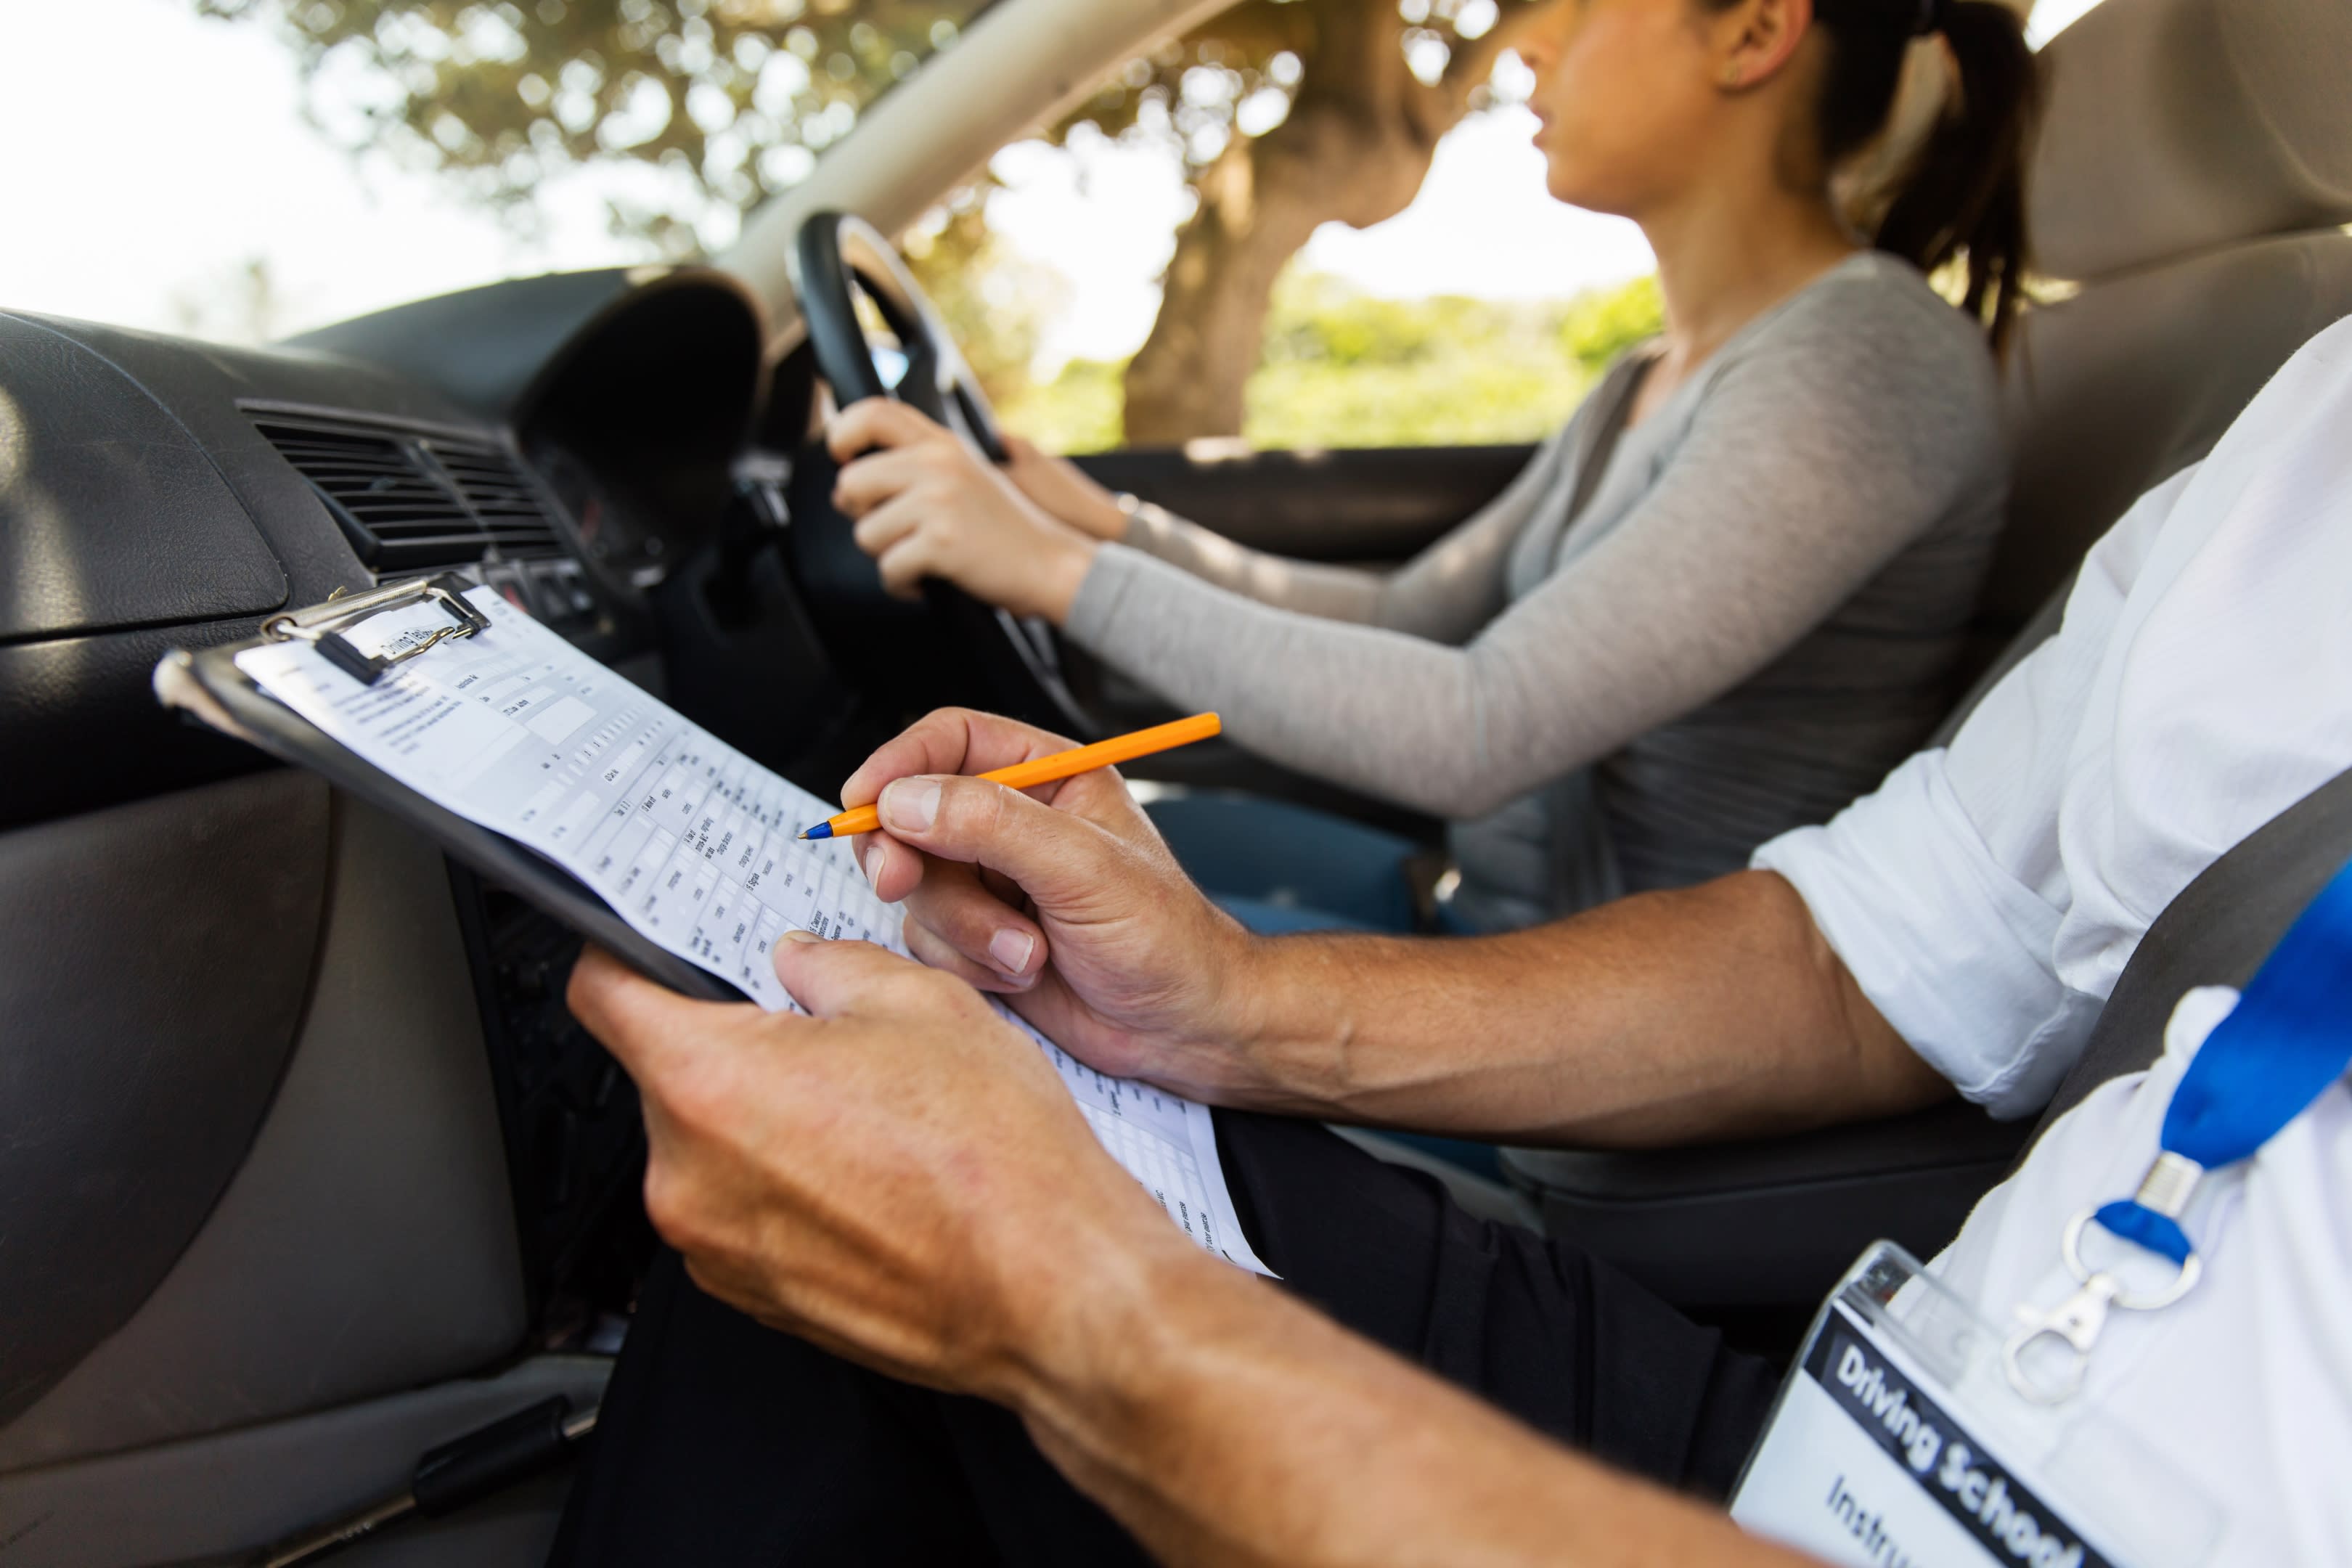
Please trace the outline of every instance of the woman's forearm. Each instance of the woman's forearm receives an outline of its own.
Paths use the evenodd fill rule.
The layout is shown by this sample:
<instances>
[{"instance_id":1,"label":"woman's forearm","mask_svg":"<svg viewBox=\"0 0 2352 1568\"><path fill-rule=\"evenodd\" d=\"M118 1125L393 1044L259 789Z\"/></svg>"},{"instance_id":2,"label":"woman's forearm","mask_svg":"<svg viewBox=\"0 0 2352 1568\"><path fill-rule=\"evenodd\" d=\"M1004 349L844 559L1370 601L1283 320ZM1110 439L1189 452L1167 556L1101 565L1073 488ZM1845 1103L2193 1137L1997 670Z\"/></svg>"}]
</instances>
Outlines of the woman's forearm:
<instances>
[{"instance_id":1,"label":"woman's forearm","mask_svg":"<svg viewBox=\"0 0 2352 1568\"><path fill-rule=\"evenodd\" d=\"M1133 513L1118 541L1204 581L1265 605L1329 620L1370 624L1377 619L1383 579L1379 574L1358 569L1297 561L1251 549L1155 506L1146 505Z\"/></svg>"},{"instance_id":2,"label":"woman's forearm","mask_svg":"<svg viewBox=\"0 0 2352 1568\"><path fill-rule=\"evenodd\" d=\"M1076 598L1066 627L1076 641L1176 705L1220 711L1230 737L1272 761L1409 807L1447 816L1472 816L1542 782L1548 774L1517 767L1497 772L1489 748L1475 658L1469 652L1413 636L1279 610L1233 594L1160 562L1111 545L1099 552Z\"/></svg>"}]
</instances>

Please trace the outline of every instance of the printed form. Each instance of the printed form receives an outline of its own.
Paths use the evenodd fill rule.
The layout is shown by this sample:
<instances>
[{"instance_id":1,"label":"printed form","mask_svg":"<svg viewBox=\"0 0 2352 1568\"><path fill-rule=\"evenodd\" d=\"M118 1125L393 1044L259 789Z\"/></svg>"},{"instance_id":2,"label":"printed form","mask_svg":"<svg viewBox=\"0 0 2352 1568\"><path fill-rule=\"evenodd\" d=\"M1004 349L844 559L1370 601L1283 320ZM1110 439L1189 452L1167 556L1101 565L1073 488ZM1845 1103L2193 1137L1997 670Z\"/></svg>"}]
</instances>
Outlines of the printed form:
<instances>
[{"instance_id":1,"label":"printed form","mask_svg":"<svg viewBox=\"0 0 2352 1568\"><path fill-rule=\"evenodd\" d=\"M261 689L351 751L450 811L523 843L572 872L649 940L731 983L768 1009L800 1009L773 976L770 950L786 928L877 942L904 955L901 911L876 898L843 840L803 841L796 835L832 814L827 805L737 752L537 623L487 586L466 594L490 628L394 666L373 686L362 685L302 641L276 642L238 653L236 664ZM1205 1107L1139 1082L1108 1078L1078 1062L998 1003L999 1013L1039 1044L1107 1149L1199 1246L1244 1268L1270 1274L1241 1235ZM451 625L446 610L420 603L383 611L343 633L364 654L412 647Z\"/></svg>"}]
</instances>

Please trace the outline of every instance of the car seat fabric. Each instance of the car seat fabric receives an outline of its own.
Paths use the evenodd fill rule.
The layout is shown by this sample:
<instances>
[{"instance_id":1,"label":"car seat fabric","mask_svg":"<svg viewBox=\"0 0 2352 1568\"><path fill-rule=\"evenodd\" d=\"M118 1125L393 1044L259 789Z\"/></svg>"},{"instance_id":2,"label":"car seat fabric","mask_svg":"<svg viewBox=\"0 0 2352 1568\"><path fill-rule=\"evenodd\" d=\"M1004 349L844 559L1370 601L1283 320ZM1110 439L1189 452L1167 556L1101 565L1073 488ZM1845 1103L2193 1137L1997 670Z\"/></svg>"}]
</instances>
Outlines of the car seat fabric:
<instances>
[{"instance_id":1,"label":"car seat fabric","mask_svg":"<svg viewBox=\"0 0 2352 1568\"><path fill-rule=\"evenodd\" d=\"M1983 618L2001 630L2018 626L2078 564L2090 545L2142 494L2203 458L2278 367L2305 342L2352 309L2352 237L2334 231L2240 245L2093 286L2063 305L2033 310L2024 326L2004 399L2013 464L2010 516L1981 603ZM2347 98L2347 136L2352 140L2352 97Z\"/></svg>"},{"instance_id":2,"label":"car seat fabric","mask_svg":"<svg viewBox=\"0 0 2352 1568\"><path fill-rule=\"evenodd\" d=\"M2352 239L2337 226L2352 219L2352 96L2343 89L2341 62L2352 57L2352 7L2336 0L2106 0L2045 48L2051 99L2028 192L2043 300L2026 311L2006 373L2005 414L2014 466L2010 521L1982 600L1979 628L1995 641L2023 623L2137 496L2201 458L2271 374L2311 335L2352 310Z\"/></svg>"},{"instance_id":3,"label":"car seat fabric","mask_svg":"<svg viewBox=\"0 0 2352 1568\"><path fill-rule=\"evenodd\" d=\"M2347 106L2343 64L2352 53L2352 10L2333 0L2108 0L2069 26L2042 52L2050 79L2049 102L2030 191L2038 264L2048 276L2086 281L2243 239L2332 226L2352 211L2352 112Z\"/></svg>"}]
</instances>

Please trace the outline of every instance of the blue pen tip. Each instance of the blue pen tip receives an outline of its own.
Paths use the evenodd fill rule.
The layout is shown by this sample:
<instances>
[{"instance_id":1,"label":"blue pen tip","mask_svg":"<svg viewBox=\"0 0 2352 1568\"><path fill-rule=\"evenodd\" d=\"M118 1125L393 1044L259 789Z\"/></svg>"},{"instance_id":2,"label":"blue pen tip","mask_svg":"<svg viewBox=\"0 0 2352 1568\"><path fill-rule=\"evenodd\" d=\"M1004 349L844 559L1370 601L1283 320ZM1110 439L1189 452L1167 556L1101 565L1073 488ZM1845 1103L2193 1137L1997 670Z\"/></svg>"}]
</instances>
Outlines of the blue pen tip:
<instances>
[{"instance_id":1,"label":"blue pen tip","mask_svg":"<svg viewBox=\"0 0 2352 1568\"><path fill-rule=\"evenodd\" d=\"M821 823L804 831L801 837L812 840L827 839L834 836L830 823Z\"/></svg>"}]
</instances>

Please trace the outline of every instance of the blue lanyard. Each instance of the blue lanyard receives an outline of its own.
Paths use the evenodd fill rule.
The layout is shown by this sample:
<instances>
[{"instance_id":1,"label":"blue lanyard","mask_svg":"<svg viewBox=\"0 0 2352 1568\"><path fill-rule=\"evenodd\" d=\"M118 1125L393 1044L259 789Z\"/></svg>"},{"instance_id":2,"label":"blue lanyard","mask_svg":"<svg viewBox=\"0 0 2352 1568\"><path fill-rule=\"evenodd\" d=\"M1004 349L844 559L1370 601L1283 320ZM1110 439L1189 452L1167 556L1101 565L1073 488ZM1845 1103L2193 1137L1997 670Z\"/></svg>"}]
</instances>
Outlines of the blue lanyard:
<instances>
[{"instance_id":1,"label":"blue lanyard","mask_svg":"<svg viewBox=\"0 0 2352 1568\"><path fill-rule=\"evenodd\" d=\"M2201 1175L2249 1158L2352 1068L2352 865L2345 867L2302 913L2244 991L2236 1007L2209 1036L2172 1094L2162 1128L2159 1156L2137 1195L2103 1205L2093 1216L2100 1226L2185 1267L2195 1250L2178 1220Z\"/></svg>"},{"instance_id":2,"label":"blue lanyard","mask_svg":"<svg viewBox=\"0 0 2352 1568\"><path fill-rule=\"evenodd\" d=\"M2179 1300L2199 1279L2203 1263L2179 1221L2205 1173L2250 1158L2352 1068L2352 865L2346 866L2303 912L2243 992L2235 1009L2210 1032L2168 1101L2157 1156L2134 1195L2076 1215L2064 1230L2061 1253L2081 1288L2048 1313L2023 1307L2003 1352L2010 1382L2026 1399L2053 1405L2073 1396L2111 1309L2154 1311ZM2088 1222L2171 1260L2178 1268L2170 1285L2144 1295L2127 1290L2120 1276L2085 1265L2079 1243ZM2028 1354L2048 1338L2072 1352L2053 1368L2028 1366Z\"/></svg>"}]
</instances>

